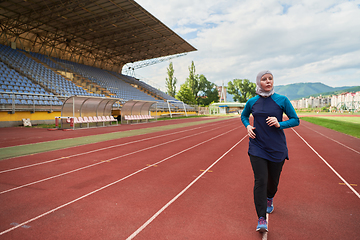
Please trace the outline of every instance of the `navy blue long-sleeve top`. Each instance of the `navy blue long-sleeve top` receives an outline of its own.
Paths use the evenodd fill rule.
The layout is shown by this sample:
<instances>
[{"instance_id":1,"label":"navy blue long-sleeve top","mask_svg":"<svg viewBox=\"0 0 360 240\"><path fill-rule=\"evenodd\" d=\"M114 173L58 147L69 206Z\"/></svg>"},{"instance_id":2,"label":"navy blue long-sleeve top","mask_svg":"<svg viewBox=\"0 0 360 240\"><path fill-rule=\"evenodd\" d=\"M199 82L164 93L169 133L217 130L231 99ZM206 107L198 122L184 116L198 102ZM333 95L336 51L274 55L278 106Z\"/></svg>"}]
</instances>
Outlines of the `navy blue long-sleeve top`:
<instances>
[{"instance_id":1,"label":"navy blue long-sleeve top","mask_svg":"<svg viewBox=\"0 0 360 240\"><path fill-rule=\"evenodd\" d=\"M289 159L286 138L283 129L298 126L299 124L299 119L292 105L287 97L275 93L268 97L261 97L259 95L248 100L241 115L241 120L246 128L249 124L249 117L251 113L254 118L254 122L253 127L255 127L254 132L256 135L255 139L249 138L249 148L248 153L251 155L263 158L275 162L280 162L285 159ZM266 122L267 117L276 117L281 127L277 128L274 126L269 127ZM285 121L282 121L284 112L287 115L289 119Z\"/></svg>"}]
</instances>

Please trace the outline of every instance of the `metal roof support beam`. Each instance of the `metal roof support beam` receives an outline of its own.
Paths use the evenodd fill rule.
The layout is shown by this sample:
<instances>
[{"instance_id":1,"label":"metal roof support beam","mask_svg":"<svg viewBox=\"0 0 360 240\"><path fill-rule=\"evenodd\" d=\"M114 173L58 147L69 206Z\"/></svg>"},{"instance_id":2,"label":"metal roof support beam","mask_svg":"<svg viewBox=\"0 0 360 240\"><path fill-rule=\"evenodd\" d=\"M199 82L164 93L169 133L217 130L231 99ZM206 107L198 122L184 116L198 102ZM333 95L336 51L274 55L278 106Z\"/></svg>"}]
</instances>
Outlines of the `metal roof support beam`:
<instances>
[{"instance_id":1,"label":"metal roof support beam","mask_svg":"<svg viewBox=\"0 0 360 240\"><path fill-rule=\"evenodd\" d=\"M72 1L64 0L56 2L39 0L23 1L7 0L9 1L0 1L0 8L3 9L1 17L1 29L4 34L0 38L0 43L7 45L14 39L20 40L22 45L34 52L44 51L51 56L55 56L64 59L75 59L90 65L97 64L109 70L129 62L134 62L168 55L172 55L197 50L132 0L104 0L100 1L88 0L78 0Z\"/></svg>"}]
</instances>

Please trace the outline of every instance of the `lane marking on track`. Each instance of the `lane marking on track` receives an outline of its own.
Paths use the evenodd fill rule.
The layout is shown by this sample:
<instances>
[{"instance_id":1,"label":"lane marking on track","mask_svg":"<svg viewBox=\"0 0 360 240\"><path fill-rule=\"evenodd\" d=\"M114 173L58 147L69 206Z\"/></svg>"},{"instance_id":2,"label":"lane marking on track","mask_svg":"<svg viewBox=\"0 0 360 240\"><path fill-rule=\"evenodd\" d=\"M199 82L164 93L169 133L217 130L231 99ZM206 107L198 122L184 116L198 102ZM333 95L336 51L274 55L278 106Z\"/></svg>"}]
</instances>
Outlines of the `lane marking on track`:
<instances>
[{"instance_id":1,"label":"lane marking on track","mask_svg":"<svg viewBox=\"0 0 360 240\"><path fill-rule=\"evenodd\" d=\"M133 233L125 240L130 240L134 238L136 236L146 227L158 216L167 208L174 202L182 195L194 184L204 175L218 162L225 156L240 143L248 136L246 135L239 141L234 145L219 158L213 163L202 173L187 186L172 199L159 210L149 219Z\"/></svg>"},{"instance_id":2,"label":"lane marking on track","mask_svg":"<svg viewBox=\"0 0 360 240\"><path fill-rule=\"evenodd\" d=\"M194 130L210 126L217 125L218 123L219 122L212 124L184 130L156 136L142 139L129 142L115 145L97 149L81 153L70 155L65 157L61 157L54 159L42 162L37 163L14 168L0 171L0 174L8 172L13 171L40 165L50 163L61 160L68 159L68 158L80 156L100 151L111 149L111 148L123 146L131 144L149 140L157 138L176 134ZM84 145L80 146L76 146L73 148L79 147L83 147ZM94 143L97 144L99 143Z\"/></svg>"},{"instance_id":3,"label":"lane marking on track","mask_svg":"<svg viewBox=\"0 0 360 240\"><path fill-rule=\"evenodd\" d=\"M353 151L358 154L360 154L360 152L340 142L325 135L311 128L304 125L304 127L305 127L325 137L339 144L340 145L341 145L346 148L347 148L352 151Z\"/></svg>"},{"instance_id":4,"label":"lane marking on track","mask_svg":"<svg viewBox=\"0 0 360 240\"><path fill-rule=\"evenodd\" d=\"M214 171L209 170L209 171L206 172L210 172L210 173ZM202 171L207 171L205 170L199 170Z\"/></svg>"},{"instance_id":5,"label":"lane marking on track","mask_svg":"<svg viewBox=\"0 0 360 240\"><path fill-rule=\"evenodd\" d=\"M338 173L336 171L319 153L303 138L292 128L291 128L306 145L322 160L340 179L350 190L354 192L357 197L360 198L360 195L347 181Z\"/></svg>"},{"instance_id":6,"label":"lane marking on track","mask_svg":"<svg viewBox=\"0 0 360 240\"><path fill-rule=\"evenodd\" d=\"M59 206L44 213L26 221L13 227L8 229L1 232L0 231L0 235L2 235L14 230L36 220L55 212L56 211L61 209L71 204L81 200L98 192L116 184L137 174L147 169L152 168L149 166L146 167L138 170L118 180L104 186L75 199L71 201ZM237 129L241 127L237 127L235 128L220 134L216 136L199 143L193 146L178 152L174 154L155 163L153 163L157 165L166 161L185 152L195 148L203 144L213 140L228 133ZM203 172L200 176L201 176L207 172ZM239 141L242 141L247 135L241 140Z\"/></svg>"},{"instance_id":7,"label":"lane marking on track","mask_svg":"<svg viewBox=\"0 0 360 240\"><path fill-rule=\"evenodd\" d=\"M52 140L49 140L32 143L23 144L17 145L7 146L9 147L20 146L24 146L38 144L47 143L59 140L72 139L72 140L77 138L79 137L72 137L68 138ZM123 130L119 130L121 131L108 132L111 133L119 133L125 131ZM101 134L89 135L87 136L92 136L99 135L108 134L106 133L99 133ZM76 130L88 130L88 128L79 128ZM223 119L225 120L229 120L229 121L234 120L231 118ZM3 141L4 142L8 141L5 139L0 142L0 145ZM173 119L174 122L182 119ZM155 122L149 122L149 123L145 123L147 124L151 123L152 124L157 123ZM154 127L162 127L162 125L158 126L154 125L156 126L152 126ZM38 153L34 153L33 154L29 154L29 155L33 155ZM17 139L9 139L13 141ZM132 129L135 130L140 130L141 128L139 129ZM20 156L18 157L21 157L26 156L24 155ZM124 130L127 131L133 131L131 130ZM10 158L14 158L16 157L12 157ZM192 126L191 124L190 128ZM212 123L214 122L209 122ZM139 124L134 124L137 125ZM114 127L116 126L115 124ZM205 124L207 124L206 122ZM133 123L132 125L134 125ZM33 136L32 138L34 138ZM9 157L8 159L10 159Z\"/></svg>"},{"instance_id":8,"label":"lane marking on track","mask_svg":"<svg viewBox=\"0 0 360 240\"><path fill-rule=\"evenodd\" d=\"M146 164L146 166L158 167L158 165L150 164Z\"/></svg>"},{"instance_id":9,"label":"lane marking on track","mask_svg":"<svg viewBox=\"0 0 360 240\"><path fill-rule=\"evenodd\" d=\"M122 155L98 162L82 167L66 172L46 178L40 180L25 184L20 186L5 190L0 192L0 195L8 192L20 189L26 187L49 180L69 174L92 167L105 163L108 163L114 160L134 154L151 149L157 147L164 145L181 140L205 133L207 133L210 131L216 130L223 127L219 126L219 127L208 130L191 135L190 135L165 142L145 148L132 152Z\"/></svg>"},{"instance_id":10,"label":"lane marking on track","mask_svg":"<svg viewBox=\"0 0 360 240\"><path fill-rule=\"evenodd\" d=\"M339 185L347 185L344 183L339 183ZM349 184L352 186L357 186L357 184Z\"/></svg>"},{"instance_id":11,"label":"lane marking on track","mask_svg":"<svg viewBox=\"0 0 360 240\"><path fill-rule=\"evenodd\" d=\"M10 223L10 225L15 226L20 225L17 223L14 222ZM24 225L23 224L22 228L26 228L27 229L31 227L32 226Z\"/></svg>"}]
</instances>

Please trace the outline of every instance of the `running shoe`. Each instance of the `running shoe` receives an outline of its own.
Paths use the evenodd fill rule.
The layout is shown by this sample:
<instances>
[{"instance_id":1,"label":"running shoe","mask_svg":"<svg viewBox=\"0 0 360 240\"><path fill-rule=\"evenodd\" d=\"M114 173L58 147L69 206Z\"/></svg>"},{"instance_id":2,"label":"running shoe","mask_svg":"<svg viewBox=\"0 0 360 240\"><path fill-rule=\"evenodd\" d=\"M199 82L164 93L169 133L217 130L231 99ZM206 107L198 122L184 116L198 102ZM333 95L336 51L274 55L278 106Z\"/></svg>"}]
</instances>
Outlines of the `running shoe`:
<instances>
[{"instance_id":1,"label":"running shoe","mask_svg":"<svg viewBox=\"0 0 360 240\"><path fill-rule=\"evenodd\" d=\"M273 198L267 198L267 211L265 211L269 214L272 213L274 209L273 202Z\"/></svg>"},{"instance_id":2,"label":"running shoe","mask_svg":"<svg viewBox=\"0 0 360 240\"><path fill-rule=\"evenodd\" d=\"M256 231L263 233L263 232L267 232L268 230L267 226L267 222L264 217L260 217L258 221L258 225L257 226Z\"/></svg>"}]
</instances>

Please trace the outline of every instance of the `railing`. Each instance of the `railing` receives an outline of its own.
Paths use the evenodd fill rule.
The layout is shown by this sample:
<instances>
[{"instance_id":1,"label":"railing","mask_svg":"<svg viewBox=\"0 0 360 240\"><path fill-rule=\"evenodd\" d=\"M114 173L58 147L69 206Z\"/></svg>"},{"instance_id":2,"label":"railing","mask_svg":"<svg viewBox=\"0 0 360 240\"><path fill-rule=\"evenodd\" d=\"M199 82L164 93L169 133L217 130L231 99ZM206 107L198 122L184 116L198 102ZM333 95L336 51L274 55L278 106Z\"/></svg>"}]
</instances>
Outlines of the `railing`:
<instances>
[{"instance_id":1,"label":"railing","mask_svg":"<svg viewBox=\"0 0 360 240\"><path fill-rule=\"evenodd\" d=\"M2 99L11 100L11 103L0 103L0 111L9 111L14 114L17 111L29 111L33 112L38 111L45 111L52 112L55 110L61 111L62 102L60 101L66 98L65 96L58 96L46 94L36 94L26 93L6 92L0 92L1 95L8 95L9 98L2 97ZM30 99L32 103L30 104L21 103L21 100L25 100L28 102ZM45 104L44 100L49 102L49 104ZM42 100L43 104L37 102ZM54 103L55 100L55 105Z\"/></svg>"}]
</instances>

